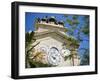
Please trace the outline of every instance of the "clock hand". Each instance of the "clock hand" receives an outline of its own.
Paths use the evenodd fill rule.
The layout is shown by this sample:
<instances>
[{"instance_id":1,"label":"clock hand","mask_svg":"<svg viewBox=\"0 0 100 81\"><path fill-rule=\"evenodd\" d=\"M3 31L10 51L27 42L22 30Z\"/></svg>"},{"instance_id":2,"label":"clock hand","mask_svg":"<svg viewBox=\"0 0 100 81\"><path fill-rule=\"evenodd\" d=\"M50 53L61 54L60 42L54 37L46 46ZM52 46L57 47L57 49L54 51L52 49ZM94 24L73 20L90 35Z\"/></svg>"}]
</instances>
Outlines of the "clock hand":
<instances>
[{"instance_id":1,"label":"clock hand","mask_svg":"<svg viewBox=\"0 0 100 81\"><path fill-rule=\"evenodd\" d=\"M53 59L57 59L53 56L52 57Z\"/></svg>"}]
</instances>

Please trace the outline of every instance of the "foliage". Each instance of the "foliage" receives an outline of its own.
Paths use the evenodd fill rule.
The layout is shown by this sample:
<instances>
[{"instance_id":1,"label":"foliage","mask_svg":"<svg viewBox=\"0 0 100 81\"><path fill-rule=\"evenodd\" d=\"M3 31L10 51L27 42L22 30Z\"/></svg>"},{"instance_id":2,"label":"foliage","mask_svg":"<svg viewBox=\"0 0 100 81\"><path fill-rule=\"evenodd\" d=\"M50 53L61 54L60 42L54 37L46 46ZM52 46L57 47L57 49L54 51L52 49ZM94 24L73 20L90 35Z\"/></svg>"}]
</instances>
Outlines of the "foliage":
<instances>
[{"instance_id":1,"label":"foliage","mask_svg":"<svg viewBox=\"0 0 100 81\"><path fill-rule=\"evenodd\" d=\"M79 24L78 17L79 16L74 15L73 14L72 19L67 18L66 20L68 24L75 27L76 26ZM67 17L68 17L68 16L67 15Z\"/></svg>"},{"instance_id":2,"label":"foliage","mask_svg":"<svg viewBox=\"0 0 100 81\"><path fill-rule=\"evenodd\" d=\"M64 60L75 58L73 57L78 54L75 53L74 54L70 54L70 55L64 57Z\"/></svg>"},{"instance_id":3,"label":"foliage","mask_svg":"<svg viewBox=\"0 0 100 81\"><path fill-rule=\"evenodd\" d=\"M72 53L71 51L71 54L67 56L64 57L64 61L65 60L69 59L72 60L72 64L74 67L74 56L77 56L77 53Z\"/></svg>"},{"instance_id":4,"label":"foliage","mask_svg":"<svg viewBox=\"0 0 100 81\"><path fill-rule=\"evenodd\" d=\"M36 54L34 50L34 53L32 55L32 60L39 62L40 62L45 59L43 59L43 58L45 54L42 52L38 52L37 50Z\"/></svg>"},{"instance_id":5,"label":"foliage","mask_svg":"<svg viewBox=\"0 0 100 81\"><path fill-rule=\"evenodd\" d=\"M31 56L32 58L31 57L29 61L30 65L31 68L36 67L50 67L50 65L46 63L41 62L44 60L44 53L42 52L36 52L35 54L35 50Z\"/></svg>"},{"instance_id":6,"label":"foliage","mask_svg":"<svg viewBox=\"0 0 100 81\"><path fill-rule=\"evenodd\" d=\"M32 61L28 62L30 63L30 68L43 67L51 67L51 65L41 63L41 62Z\"/></svg>"},{"instance_id":7,"label":"foliage","mask_svg":"<svg viewBox=\"0 0 100 81\"><path fill-rule=\"evenodd\" d=\"M29 51L31 48L30 49L31 46L32 40L33 42L34 32L29 32L31 33L27 32L25 34L25 66L26 68L30 66L29 63ZM35 39L34 40L35 42Z\"/></svg>"},{"instance_id":8,"label":"foliage","mask_svg":"<svg viewBox=\"0 0 100 81\"><path fill-rule=\"evenodd\" d=\"M82 21L83 19L84 23L80 25L82 26L80 28L79 25L81 22L79 20L79 15L64 15L64 16L66 19L66 23L70 25L70 27L68 29L68 34L73 36L76 37L77 40L73 40L72 38L69 38L69 41L72 41L71 47L72 45L73 49L75 45L78 46L78 44L84 41L88 41L88 42L90 41L83 38L82 39L82 35L84 35L88 37L89 37L89 16L88 15L84 15ZM89 51L88 53L89 49L89 47L86 51L85 49L87 48L83 48L85 52L84 52L81 62L81 64L85 65L86 63L89 64ZM77 33L74 32L77 31ZM78 40L79 43L77 43ZM70 55L69 57L71 57ZM81 50L81 49L80 48L80 50Z\"/></svg>"},{"instance_id":9,"label":"foliage","mask_svg":"<svg viewBox=\"0 0 100 81\"><path fill-rule=\"evenodd\" d=\"M79 42L74 38L72 37L68 37L68 41L72 41L70 42L70 46L73 46L78 47L79 46Z\"/></svg>"},{"instance_id":10,"label":"foliage","mask_svg":"<svg viewBox=\"0 0 100 81\"><path fill-rule=\"evenodd\" d=\"M26 47L32 43L34 41L35 43L36 39L34 37L34 32L32 31L33 32L29 32L25 33L25 43Z\"/></svg>"},{"instance_id":11,"label":"foliage","mask_svg":"<svg viewBox=\"0 0 100 81\"><path fill-rule=\"evenodd\" d=\"M85 51L81 60L81 65L89 65L89 48L80 48ZM85 23L82 29L82 31L84 34L85 35L88 37L89 37L89 16L85 15L87 16L84 16L83 21L84 19ZM85 40L85 41L89 42L89 40Z\"/></svg>"},{"instance_id":12,"label":"foliage","mask_svg":"<svg viewBox=\"0 0 100 81\"><path fill-rule=\"evenodd\" d=\"M77 55L77 51L75 50L79 47L79 43L75 38L71 37L68 37L68 41L72 41L70 43L70 47L69 48L71 52L71 54L67 56L64 57L65 60L69 59L72 60L73 67L74 65L74 56Z\"/></svg>"},{"instance_id":13,"label":"foliage","mask_svg":"<svg viewBox=\"0 0 100 81\"><path fill-rule=\"evenodd\" d=\"M89 65L89 50L88 49L84 49L84 48L82 49L86 51L85 52L81 61L81 64L79 65Z\"/></svg>"},{"instance_id":14,"label":"foliage","mask_svg":"<svg viewBox=\"0 0 100 81\"><path fill-rule=\"evenodd\" d=\"M50 65L49 64L45 64L41 62L43 58L43 55L45 55L41 52L35 52L35 48L34 47L38 45L40 42L36 43L38 44L32 45L36 40L34 37L34 32L33 31L31 32L27 32L25 35L25 55L26 53L25 58L25 67L27 68L40 67L49 67ZM32 58L30 58L31 55Z\"/></svg>"},{"instance_id":15,"label":"foliage","mask_svg":"<svg viewBox=\"0 0 100 81\"><path fill-rule=\"evenodd\" d=\"M84 27L82 30L82 31L85 35L89 35L89 28L88 27Z\"/></svg>"}]
</instances>

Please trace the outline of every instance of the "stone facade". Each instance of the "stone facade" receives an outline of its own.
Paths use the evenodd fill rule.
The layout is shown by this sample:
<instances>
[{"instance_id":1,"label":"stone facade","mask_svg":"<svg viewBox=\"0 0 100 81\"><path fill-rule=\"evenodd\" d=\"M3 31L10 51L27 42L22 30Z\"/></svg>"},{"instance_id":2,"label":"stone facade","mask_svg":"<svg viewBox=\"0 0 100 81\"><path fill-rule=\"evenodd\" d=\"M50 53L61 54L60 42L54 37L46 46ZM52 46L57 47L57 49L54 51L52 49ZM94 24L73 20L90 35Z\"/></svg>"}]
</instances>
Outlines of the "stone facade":
<instances>
[{"instance_id":1,"label":"stone facade","mask_svg":"<svg viewBox=\"0 0 100 81\"><path fill-rule=\"evenodd\" d=\"M41 42L35 47L35 51L33 54L34 56L35 52L40 52L39 53L41 52L43 57L41 60L39 58L38 61L40 60L42 62L46 64L46 63L50 64L54 66L60 66L58 67L65 66L73 66L73 63L75 67L76 66L80 64L80 61L79 56L77 52L78 51L74 51L75 55L74 55L71 57L70 58L72 51L69 49L67 49L71 46L68 44L72 41L68 41L68 38L71 37L66 34L67 28L65 28L63 23L62 22L58 22L61 24L56 23L55 25L56 20L53 18L50 19L52 20L48 19L51 21L46 22L47 19L37 21L35 27L36 25L35 35L36 42ZM66 48L64 48L64 44L66 44ZM68 50L71 52L66 51ZM52 54L54 55L49 55ZM65 59L66 56L66 61ZM77 49L76 47L75 49ZM56 54L53 54L54 53Z\"/></svg>"}]
</instances>

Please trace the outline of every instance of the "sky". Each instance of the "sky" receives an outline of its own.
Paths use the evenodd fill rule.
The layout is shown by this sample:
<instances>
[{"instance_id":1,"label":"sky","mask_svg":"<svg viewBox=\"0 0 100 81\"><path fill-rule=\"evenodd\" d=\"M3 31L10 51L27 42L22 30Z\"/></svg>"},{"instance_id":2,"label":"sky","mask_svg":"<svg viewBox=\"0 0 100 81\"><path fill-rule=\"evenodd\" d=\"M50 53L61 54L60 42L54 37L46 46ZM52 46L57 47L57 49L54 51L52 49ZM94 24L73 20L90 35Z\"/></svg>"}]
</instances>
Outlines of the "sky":
<instances>
[{"instance_id":1,"label":"sky","mask_svg":"<svg viewBox=\"0 0 100 81\"><path fill-rule=\"evenodd\" d=\"M53 16L55 16L57 20L65 20L63 16L63 14L58 14L44 13L32 13L34 12L30 13L26 12L26 22L25 20L26 24L25 22L26 26L26 32L31 31L29 30L34 30L34 24L35 18L39 18L37 17L42 18L48 16L48 17Z\"/></svg>"},{"instance_id":2,"label":"sky","mask_svg":"<svg viewBox=\"0 0 100 81\"><path fill-rule=\"evenodd\" d=\"M48 17L55 16L58 21L62 20L65 21L66 21L66 17L65 19L64 14L60 14L50 13L36 13L30 12L26 12L25 17L25 22L26 30L25 28L26 32L27 32L31 30L35 31L34 30L34 27L35 29L34 24L35 18L39 18L37 17L42 18L48 16ZM81 22L79 25L80 27L83 23L82 18L84 16L80 16L79 18L79 22L80 20ZM65 27L69 28L67 27L70 27L70 25L66 23L65 26ZM69 15L69 18L71 18L71 15Z\"/></svg>"},{"instance_id":3,"label":"sky","mask_svg":"<svg viewBox=\"0 0 100 81\"><path fill-rule=\"evenodd\" d=\"M35 29L35 25L34 27L35 23L35 19L37 18L41 18L39 19L46 17L46 16L49 17L54 16L58 22L59 21L61 20L67 23L64 24L65 29L66 28L71 28L71 27L66 21L66 17L64 15L66 14L62 14L50 13L40 13L30 12L26 12L25 15L25 31L27 32L36 30ZM80 23L79 23L77 27L79 28L83 28L82 27L84 24L85 23L83 19L84 15L78 15L78 19ZM82 48L89 48L89 41L83 41L81 43L80 41L80 45L79 49ZM89 40L89 38L88 37L81 34L81 37L84 39L88 39ZM70 15L67 14L69 19L71 19L73 15L69 14ZM74 32L76 35L73 36L76 37L77 34L77 30ZM82 56L82 52L83 52L82 50L81 54ZM80 51L79 50L79 52L80 52Z\"/></svg>"}]
</instances>

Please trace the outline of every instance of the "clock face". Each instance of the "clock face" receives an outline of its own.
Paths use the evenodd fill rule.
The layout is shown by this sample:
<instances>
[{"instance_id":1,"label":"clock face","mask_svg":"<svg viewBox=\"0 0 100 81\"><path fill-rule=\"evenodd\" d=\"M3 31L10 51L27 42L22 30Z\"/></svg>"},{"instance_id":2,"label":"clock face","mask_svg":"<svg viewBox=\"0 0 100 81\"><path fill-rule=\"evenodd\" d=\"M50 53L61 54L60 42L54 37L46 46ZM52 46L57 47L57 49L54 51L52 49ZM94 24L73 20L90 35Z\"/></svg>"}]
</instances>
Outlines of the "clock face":
<instances>
[{"instance_id":1,"label":"clock face","mask_svg":"<svg viewBox=\"0 0 100 81\"><path fill-rule=\"evenodd\" d=\"M57 48L53 47L49 50L48 60L51 65L58 65L60 63L61 57L59 52Z\"/></svg>"},{"instance_id":2,"label":"clock face","mask_svg":"<svg viewBox=\"0 0 100 81\"><path fill-rule=\"evenodd\" d=\"M40 51L47 53L48 49L48 47L46 46L41 46L40 49Z\"/></svg>"},{"instance_id":3,"label":"clock face","mask_svg":"<svg viewBox=\"0 0 100 81\"><path fill-rule=\"evenodd\" d=\"M47 49L45 47L41 47L40 50L43 52L47 52Z\"/></svg>"}]
</instances>

